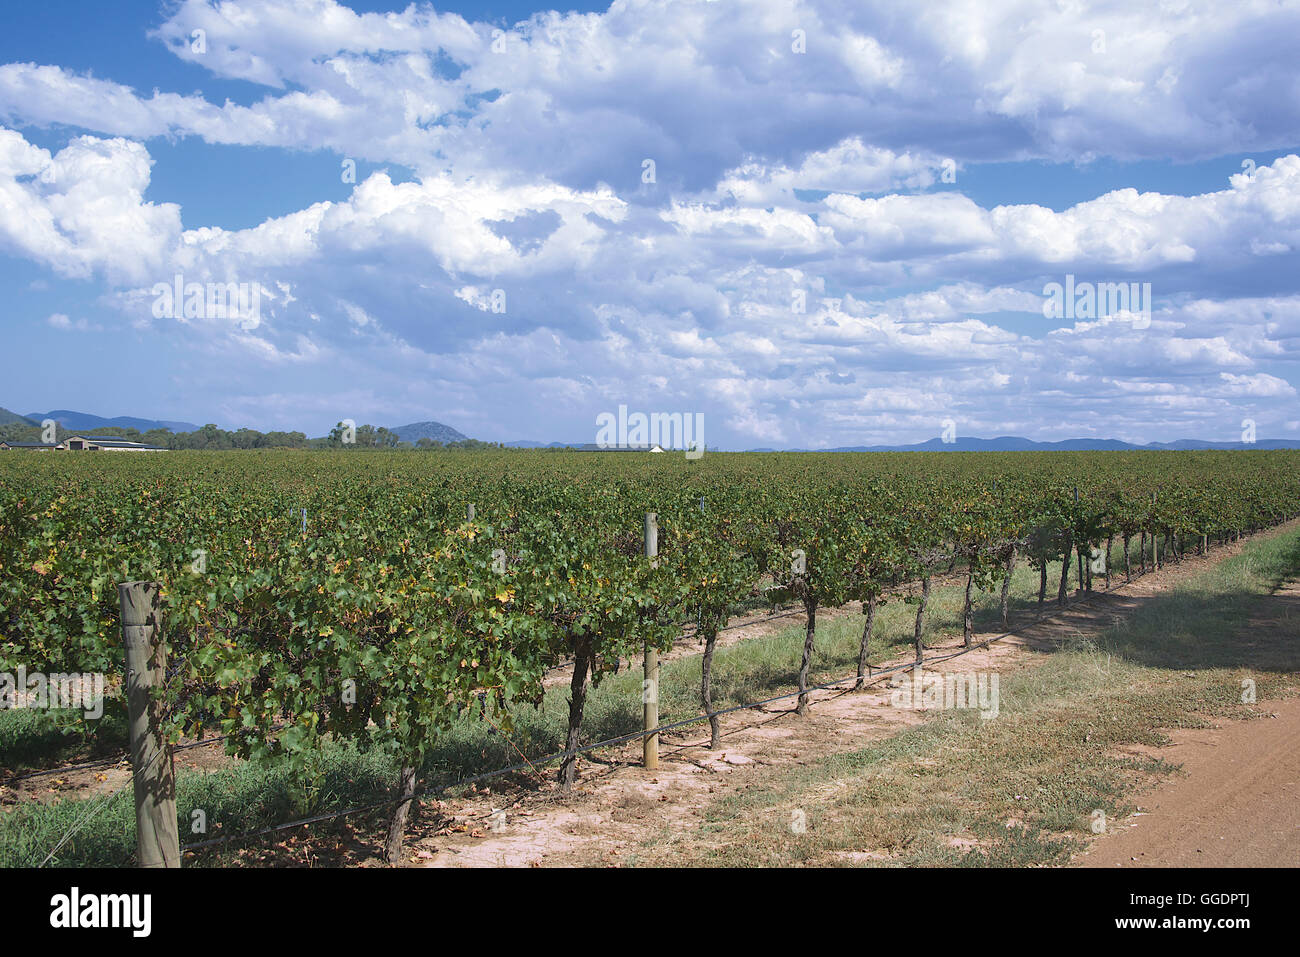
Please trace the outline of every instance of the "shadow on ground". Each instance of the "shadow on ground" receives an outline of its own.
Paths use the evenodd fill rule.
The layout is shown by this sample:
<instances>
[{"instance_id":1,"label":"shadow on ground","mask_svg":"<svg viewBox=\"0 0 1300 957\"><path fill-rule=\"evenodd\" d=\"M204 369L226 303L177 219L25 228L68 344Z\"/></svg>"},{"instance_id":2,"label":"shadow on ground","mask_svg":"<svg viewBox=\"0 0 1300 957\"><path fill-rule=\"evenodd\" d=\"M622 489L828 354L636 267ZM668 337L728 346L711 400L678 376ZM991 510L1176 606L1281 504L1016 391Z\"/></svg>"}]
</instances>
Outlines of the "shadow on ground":
<instances>
[{"instance_id":1,"label":"shadow on ground","mask_svg":"<svg viewBox=\"0 0 1300 957\"><path fill-rule=\"evenodd\" d=\"M1224 574L1180 583L1168 591L1146 596L1095 593L1055 613L1052 618L1025 627L1016 634L1032 649L1045 652L1076 646L1087 632L1095 629L1097 617L1111 617L1110 627L1094 643L1103 650L1140 665L1171 670L1246 669L1279 673L1300 671L1300 586L1281 587L1283 583L1300 575L1300 539L1280 541L1276 549L1234 556L1224 561ZM1261 593L1258 584L1261 574L1272 593Z\"/></svg>"}]
</instances>

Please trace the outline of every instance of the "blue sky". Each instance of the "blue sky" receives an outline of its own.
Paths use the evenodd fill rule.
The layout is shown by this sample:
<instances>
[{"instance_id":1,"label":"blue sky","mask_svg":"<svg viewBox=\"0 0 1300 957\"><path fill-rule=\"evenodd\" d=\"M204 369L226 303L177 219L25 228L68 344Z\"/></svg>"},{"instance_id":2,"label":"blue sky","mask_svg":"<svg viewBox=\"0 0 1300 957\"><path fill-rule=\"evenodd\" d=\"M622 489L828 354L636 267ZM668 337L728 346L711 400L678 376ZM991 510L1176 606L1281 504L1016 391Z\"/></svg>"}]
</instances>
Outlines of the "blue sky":
<instances>
[{"instance_id":1,"label":"blue sky","mask_svg":"<svg viewBox=\"0 0 1300 957\"><path fill-rule=\"evenodd\" d=\"M21 412L61 408L323 434L340 418L390 425L435 418L478 438L593 441L601 412L700 412L713 447L816 447L920 441L952 422L961 435L1238 440L1248 419L1262 438L1299 438L1300 252L1300 84L1294 53L1299 3L935 2L923 18L843 0L638 0L554 9L511 2L404 6L310 0L48 3L9 8L0 42L0 283L7 296L0 405ZM203 289L235 282L249 295L244 310L166 314L158 294L176 278ZM1136 292L1130 307L1044 316L1045 286L1073 282Z\"/></svg>"}]
</instances>

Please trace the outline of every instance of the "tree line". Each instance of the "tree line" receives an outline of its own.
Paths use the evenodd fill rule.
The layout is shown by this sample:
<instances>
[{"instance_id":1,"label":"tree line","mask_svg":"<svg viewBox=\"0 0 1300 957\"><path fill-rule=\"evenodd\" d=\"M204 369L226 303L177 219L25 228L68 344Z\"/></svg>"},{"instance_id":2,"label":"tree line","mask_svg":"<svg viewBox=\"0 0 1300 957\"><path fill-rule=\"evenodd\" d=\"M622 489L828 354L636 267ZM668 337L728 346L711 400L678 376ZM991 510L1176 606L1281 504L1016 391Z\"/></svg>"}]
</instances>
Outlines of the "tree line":
<instances>
[{"instance_id":1,"label":"tree line","mask_svg":"<svg viewBox=\"0 0 1300 957\"><path fill-rule=\"evenodd\" d=\"M175 432L165 429L140 430L127 427L100 427L75 431L56 425L55 442L61 442L73 434L107 436L174 450L330 449L357 448L430 451L449 450L478 450L507 448L500 444L471 439L446 443L424 437L413 443L402 440L389 429L368 424L358 426L350 436L341 423L326 437L309 438L301 431L260 431L248 428L226 430L210 423L190 432ZM0 426L0 441L37 443L45 440L41 426L14 423Z\"/></svg>"}]
</instances>

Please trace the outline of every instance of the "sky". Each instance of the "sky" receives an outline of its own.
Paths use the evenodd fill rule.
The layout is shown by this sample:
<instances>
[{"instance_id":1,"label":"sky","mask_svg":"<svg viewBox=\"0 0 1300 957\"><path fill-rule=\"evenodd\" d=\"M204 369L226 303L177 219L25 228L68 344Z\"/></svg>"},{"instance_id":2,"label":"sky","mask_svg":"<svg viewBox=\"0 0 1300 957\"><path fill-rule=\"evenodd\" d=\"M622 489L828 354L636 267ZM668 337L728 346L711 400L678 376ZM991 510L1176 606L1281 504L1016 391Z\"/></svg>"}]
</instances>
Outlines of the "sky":
<instances>
[{"instance_id":1,"label":"sky","mask_svg":"<svg viewBox=\"0 0 1300 957\"><path fill-rule=\"evenodd\" d=\"M681 413L702 419L706 446L808 448L920 442L943 434L1150 441L1300 438L1300 60L1300 1L939 0L918 4L853 0L634 0L553 8L518 2L395 5L308 0L44 2L8 5L0 38L0 406L22 413L59 409L321 434L342 419L392 426L433 419L480 439L595 442L602 414Z\"/></svg>"}]
</instances>

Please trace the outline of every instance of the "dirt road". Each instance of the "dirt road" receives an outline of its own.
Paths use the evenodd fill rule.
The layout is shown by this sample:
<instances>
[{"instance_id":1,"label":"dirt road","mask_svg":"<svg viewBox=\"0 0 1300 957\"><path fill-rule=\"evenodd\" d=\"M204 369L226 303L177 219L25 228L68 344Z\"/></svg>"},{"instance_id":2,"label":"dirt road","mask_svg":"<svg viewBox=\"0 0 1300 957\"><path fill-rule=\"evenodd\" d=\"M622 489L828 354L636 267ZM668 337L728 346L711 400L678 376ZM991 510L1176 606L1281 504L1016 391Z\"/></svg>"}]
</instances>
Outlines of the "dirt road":
<instances>
[{"instance_id":1,"label":"dirt road","mask_svg":"<svg viewBox=\"0 0 1300 957\"><path fill-rule=\"evenodd\" d=\"M1259 703L1258 710L1264 717L1227 723L1218 728L1171 732L1174 745L1153 751L1171 763L1182 765L1182 773L1143 797L1139 814L1121 824L1116 833L1098 839L1078 863L1085 867L1176 867L1199 866L1300 867L1300 698ZM1300 634L1300 585L1292 583L1269 598L1242 635L1258 643L1269 630L1295 640Z\"/></svg>"},{"instance_id":2,"label":"dirt road","mask_svg":"<svg viewBox=\"0 0 1300 957\"><path fill-rule=\"evenodd\" d=\"M1175 744L1161 750L1162 757L1183 767L1184 774L1150 793L1141 803L1143 812L1121 826L1120 832L1099 839L1079 862L1082 867L1294 867L1300 865L1300 698L1264 704L1271 716L1232 723L1219 729L1173 733Z\"/></svg>"}]
</instances>

